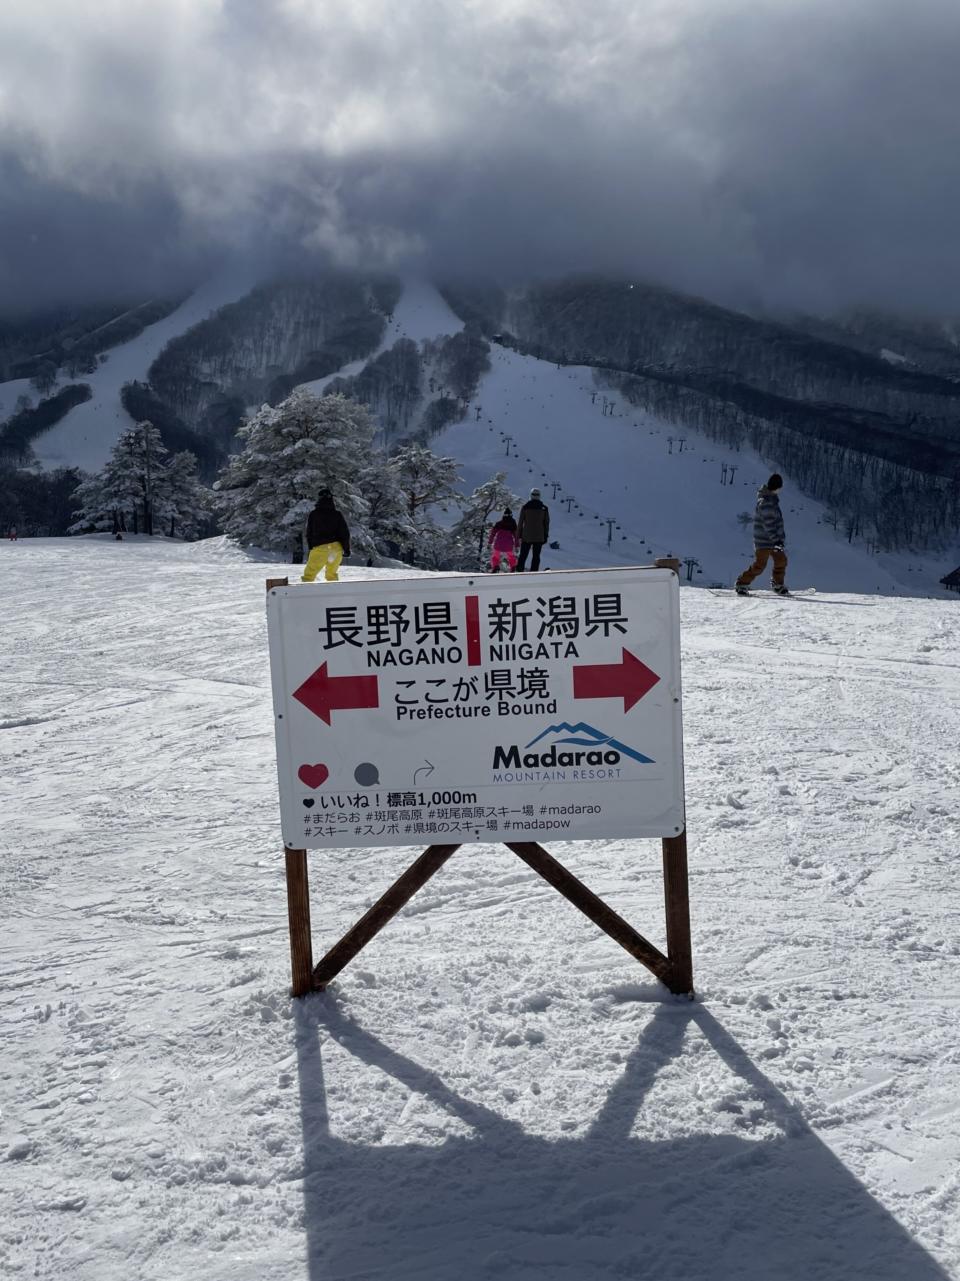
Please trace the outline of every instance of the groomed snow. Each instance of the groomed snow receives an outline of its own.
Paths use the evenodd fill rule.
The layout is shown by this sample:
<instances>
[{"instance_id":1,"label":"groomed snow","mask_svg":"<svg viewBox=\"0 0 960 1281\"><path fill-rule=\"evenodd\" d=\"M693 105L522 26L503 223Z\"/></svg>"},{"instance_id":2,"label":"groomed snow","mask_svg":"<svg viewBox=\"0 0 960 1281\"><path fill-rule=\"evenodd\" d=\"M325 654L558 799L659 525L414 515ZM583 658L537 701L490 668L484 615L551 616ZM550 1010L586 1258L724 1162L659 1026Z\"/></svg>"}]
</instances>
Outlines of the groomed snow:
<instances>
[{"instance_id":1,"label":"groomed snow","mask_svg":"<svg viewBox=\"0 0 960 1281\"><path fill-rule=\"evenodd\" d=\"M774 469L785 471L777 459L763 459L750 448L735 449L714 443L693 428L682 428L637 410L615 392L597 387L589 367L562 367L491 344L491 365L463 422L454 424L431 442L432 449L456 457L466 493L500 470L522 502L536 486L551 509L551 537L560 547L544 550L543 566L552 569L644 563L668 555L694 559L690 581L697 585L730 584L752 558L752 525L737 518L753 511L756 491ZM960 563L960 543L943 553L871 555L860 538L851 543L828 523L825 508L799 492L786 472L782 500L790 562L788 581L795 587L916 595L946 595L938 581ZM436 289L424 280L408 279L379 349L384 350L404 336L418 342L457 332L464 327ZM339 372L355 375L366 362L356 361ZM320 393L330 378L304 385Z\"/></svg>"},{"instance_id":2,"label":"groomed snow","mask_svg":"<svg viewBox=\"0 0 960 1281\"><path fill-rule=\"evenodd\" d=\"M591 368L556 366L492 345L491 366L465 419L437 437L432 447L458 458L466 492L502 469L521 500L537 485L552 512L551 539L561 546L544 552L544 567L575 568L599 564L633 564L669 554L696 560L689 580L696 585L730 584L752 556L751 528L737 517L752 510L756 489L780 462L713 443L692 428L680 428L634 409L616 393L596 387ZM129 419L119 400L123 382L145 378L152 362L169 340L250 289L254 279L232 274L209 281L170 316L110 353L106 364L87 380L94 388L94 399L74 409L33 445L41 464L100 470ZM871 555L861 540L850 543L827 523L824 509L797 490L786 471L782 501L791 563L787 579L795 587L944 596L938 581L960 564L960 542L941 553ZM458 332L464 326L431 283L409 277L377 351L386 350L403 336L419 342ZM12 412L18 394L31 391L26 380L0 384L0 419ZM358 360L327 377L303 385L319 393L332 378L360 372L367 360Z\"/></svg>"},{"instance_id":3,"label":"groomed snow","mask_svg":"<svg viewBox=\"0 0 960 1281\"><path fill-rule=\"evenodd\" d=\"M603 564L635 564L670 555L694 559L692 583L730 585L752 559L752 518L757 490L775 469L785 474L781 497L790 563L787 576L789 586L885 593L945 594L938 581L960 563L960 544L943 554L873 556L860 538L851 543L827 522L825 509L799 491L778 459L764 459L747 447L738 450L713 442L693 428L683 428L638 411L615 392L595 386L591 368L561 367L493 345L490 371L484 378L468 417L439 436L432 448L459 459L467 491L498 470L506 470L508 483L523 501L536 486L551 509L550 538L561 545L557 551L544 550L544 567L577 568ZM750 513L747 524L737 517Z\"/></svg>"},{"instance_id":4,"label":"groomed snow","mask_svg":"<svg viewBox=\"0 0 960 1281\"><path fill-rule=\"evenodd\" d=\"M30 379L17 379L0 382L0 425L15 412L17 399L22 395L26 395L30 397L32 403L36 404L38 397L36 392L30 385Z\"/></svg>"},{"instance_id":5,"label":"groomed snow","mask_svg":"<svg viewBox=\"0 0 960 1281\"><path fill-rule=\"evenodd\" d=\"M676 1000L501 846L462 849L322 997L288 998L287 929L264 618L264 579L288 567L251 561L218 540L194 545L95 538L0 543L6 606L0 700L0 889L5 928L0 958L0 1272L53 1281L453 1281L937 1281L960 1278L960 1107L957 1100L958 914L957 822L960 602L827 593L789 602L682 590L686 762L697 1003ZM618 840L550 848L660 947L663 943L658 844ZM418 851L362 850L310 855L317 951L349 926Z\"/></svg>"},{"instance_id":6,"label":"groomed snow","mask_svg":"<svg viewBox=\"0 0 960 1281\"><path fill-rule=\"evenodd\" d=\"M334 378L349 377L360 373L368 362L403 338L410 339L418 344L460 331L464 324L449 307L434 286L414 278L404 281L403 290L393 313L387 323L383 337L377 349L371 355L349 363L333 374L300 385L319 395Z\"/></svg>"},{"instance_id":7,"label":"groomed snow","mask_svg":"<svg viewBox=\"0 0 960 1281\"><path fill-rule=\"evenodd\" d=\"M145 329L129 342L108 350L106 362L91 375L82 375L68 381L89 383L93 392L92 399L71 409L63 419L33 442L33 452L44 467L76 466L90 472L99 471L105 464L120 434L133 423L119 399L123 384L132 380L146 381L150 366L169 342L222 307L244 296L255 283L253 276L242 271L232 271L207 281L168 316ZM1 389L13 384L1 384Z\"/></svg>"}]
</instances>

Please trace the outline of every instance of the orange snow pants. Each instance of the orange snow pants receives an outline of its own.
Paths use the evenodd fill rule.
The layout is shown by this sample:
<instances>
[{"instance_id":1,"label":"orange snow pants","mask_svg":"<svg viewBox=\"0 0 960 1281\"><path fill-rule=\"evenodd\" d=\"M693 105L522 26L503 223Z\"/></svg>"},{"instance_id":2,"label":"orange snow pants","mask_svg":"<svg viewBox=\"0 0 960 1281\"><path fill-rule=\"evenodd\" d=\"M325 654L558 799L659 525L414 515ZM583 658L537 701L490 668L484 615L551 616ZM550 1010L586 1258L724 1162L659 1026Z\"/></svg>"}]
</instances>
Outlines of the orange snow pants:
<instances>
[{"instance_id":1,"label":"orange snow pants","mask_svg":"<svg viewBox=\"0 0 960 1281\"><path fill-rule=\"evenodd\" d=\"M769 559L773 558L772 582L774 587L784 585L785 575L788 559L784 551L772 548L756 548L754 562L736 579L736 586L747 586L762 573Z\"/></svg>"}]
</instances>

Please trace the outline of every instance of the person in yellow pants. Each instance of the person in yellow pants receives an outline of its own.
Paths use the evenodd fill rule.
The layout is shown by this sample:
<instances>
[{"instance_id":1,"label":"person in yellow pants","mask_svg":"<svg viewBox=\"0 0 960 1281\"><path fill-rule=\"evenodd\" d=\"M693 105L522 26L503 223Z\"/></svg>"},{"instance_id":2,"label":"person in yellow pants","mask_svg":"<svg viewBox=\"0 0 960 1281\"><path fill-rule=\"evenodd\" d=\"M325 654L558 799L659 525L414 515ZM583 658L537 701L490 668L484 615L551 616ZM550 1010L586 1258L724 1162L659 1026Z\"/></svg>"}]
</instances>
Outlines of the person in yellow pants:
<instances>
[{"instance_id":1,"label":"person in yellow pants","mask_svg":"<svg viewBox=\"0 0 960 1281\"><path fill-rule=\"evenodd\" d=\"M350 555L350 533L345 518L335 505L331 491L324 487L319 491L316 505L308 517L307 538L310 551L302 577L302 582L314 582L322 566L326 582L337 581L339 577L339 568L342 558Z\"/></svg>"},{"instance_id":2,"label":"person in yellow pants","mask_svg":"<svg viewBox=\"0 0 960 1281\"><path fill-rule=\"evenodd\" d=\"M302 577L302 582L314 582L322 567L326 581L338 581L338 571L343 555L343 549L339 541L320 545L311 549Z\"/></svg>"}]
</instances>

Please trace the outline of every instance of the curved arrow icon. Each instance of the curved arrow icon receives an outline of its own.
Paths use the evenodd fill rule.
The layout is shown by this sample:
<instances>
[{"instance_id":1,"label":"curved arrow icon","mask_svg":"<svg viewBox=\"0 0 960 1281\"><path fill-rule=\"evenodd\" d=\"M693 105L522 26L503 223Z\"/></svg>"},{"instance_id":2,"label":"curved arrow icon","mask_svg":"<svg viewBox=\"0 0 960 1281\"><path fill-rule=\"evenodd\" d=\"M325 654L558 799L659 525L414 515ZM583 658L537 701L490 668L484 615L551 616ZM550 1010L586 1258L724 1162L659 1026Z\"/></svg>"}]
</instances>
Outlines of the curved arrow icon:
<instances>
[{"instance_id":1,"label":"curved arrow icon","mask_svg":"<svg viewBox=\"0 0 960 1281\"><path fill-rule=\"evenodd\" d=\"M434 771L434 766L429 761L425 761L425 766L419 768L414 772L413 781L415 785L416 783L418 775L425 772L428 778Z\"/></svg>"},{"instance_id":2,"label":"curved arrow icon","mask_svg":"<svg viewBox=\"0 0 960 1281\"><path fill-rule=\"evenodd\" d=\"M332 711L379 707L378 676L357 676L333 677L328 674L326 661L291 695L310 711L329 725Z\"/></svg>"},{"instance_id":3,"label":"curved arrow icon","mask_svg":"<svg viewBox=\"0 0 960 1281\"><path fill-rule=\"evenodd\" d=\"M575 666L573 670L574 699L607 698L623 698L625 713L638 702L662 679L627 649L622 648L622 663Z\"/></svg>"}]
</instances>

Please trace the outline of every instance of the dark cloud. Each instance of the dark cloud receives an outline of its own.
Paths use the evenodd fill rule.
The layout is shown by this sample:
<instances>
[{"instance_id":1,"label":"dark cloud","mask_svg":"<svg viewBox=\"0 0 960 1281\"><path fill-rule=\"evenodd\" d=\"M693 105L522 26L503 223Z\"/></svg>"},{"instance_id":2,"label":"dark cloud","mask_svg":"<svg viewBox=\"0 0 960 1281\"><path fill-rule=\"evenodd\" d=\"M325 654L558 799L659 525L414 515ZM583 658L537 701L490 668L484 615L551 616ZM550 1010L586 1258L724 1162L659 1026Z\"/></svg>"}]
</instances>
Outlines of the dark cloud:
<instances>
[{"instance_id":1,"label":"dark cloud","mask_svg":"<svg viewBox=\"0 0 960 1281\"><path fill-rule=\"evenodd\" d=\"M184 291L216 265L221 254L214 244L202 244L169 185L162 180L142 181L100 199L67 184L28 173L17 154L0 155L0 313L45 309L62 301L139 300L146 294L172 297Z\"/></svg>"},{"instance_id":2,"label":"dark cloud","mask_svg":"<svg viewBox=\"0 0 960 1281\"><path fill-rule=\"evenodd\" d=\"M297 251L345 262L499 277L602 269L653 279L737 305L825 308L859 302L957 313L960 296L960 256L955 251L960 119L960 8L955 1L821 0L577 0L354 0L350 7L312 0L155 0L151 5L8 0L0 15L0 290L4 303L160 287L198 274L223 254L257 255L266 264Z\"/></svg>"}]
</instances>

